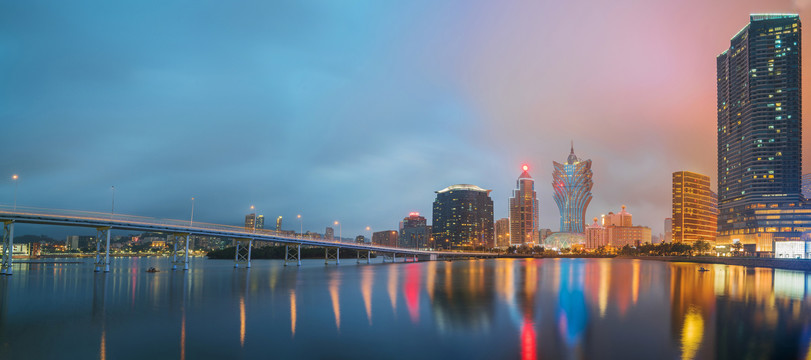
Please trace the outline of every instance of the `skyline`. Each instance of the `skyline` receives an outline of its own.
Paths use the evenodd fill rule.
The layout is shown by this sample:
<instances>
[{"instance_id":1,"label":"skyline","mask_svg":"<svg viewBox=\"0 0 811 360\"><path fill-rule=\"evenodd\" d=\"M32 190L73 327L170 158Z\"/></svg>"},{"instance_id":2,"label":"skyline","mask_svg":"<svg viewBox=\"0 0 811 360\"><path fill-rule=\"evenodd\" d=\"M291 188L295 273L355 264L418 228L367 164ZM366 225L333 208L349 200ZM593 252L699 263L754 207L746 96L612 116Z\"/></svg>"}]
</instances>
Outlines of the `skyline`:
<instances>
[{"instance_id":1,"label":"skyline","mask_svg":"<svg viewBox=\"0 0 811 360\"><path fill-rule=\"evenodd\" d=\"M661 234L663 219L670 216L670 174L681 169L709 175L715 189L715 83L715 56L729 46L729 39L753 12L808 12L808 1L770 3L749 1L712 4L693 2L683 5L643 4L626 13L623 3L598 5L575 12L579 4L508 6L464 2L428 8L425 3L339 7L321 12L299 3L283 9L267 5L253 16L242 9L202 3L185 19L172 18L181 8L110 4L103 17L90 6L55 4L47 10L24 4L0 4L0 44L9 54L0 63L13 71L0 86L0 117L7 126L2 159L1 203L11 205L14 189L11 174L19 174L18 205L102 211L110 209L110 186L116 186L116 213L184 219L196 197L195 221L241 224L251 205L267 217L284 216L287 229L296 229L300 213L304 229L321 233L337 219L343 224L345 237L396 228L397 221L413 211L429 215L435 190L464 182L493 190L495 219L506 217L510 192L524 162L536 178L542 228L555 229L558 218L551 185L552 161L564 157L570 140L576 141L579 156L594 160L594 196L586 220L625 204L642 224ZM584 19L574 27L559 17L574 12ZM50 232L20 225L19 235ZM690 17L698 29L685 25L673 14ZM411 21L424 26L407 28Z\"/></svg>"}]
</instances>

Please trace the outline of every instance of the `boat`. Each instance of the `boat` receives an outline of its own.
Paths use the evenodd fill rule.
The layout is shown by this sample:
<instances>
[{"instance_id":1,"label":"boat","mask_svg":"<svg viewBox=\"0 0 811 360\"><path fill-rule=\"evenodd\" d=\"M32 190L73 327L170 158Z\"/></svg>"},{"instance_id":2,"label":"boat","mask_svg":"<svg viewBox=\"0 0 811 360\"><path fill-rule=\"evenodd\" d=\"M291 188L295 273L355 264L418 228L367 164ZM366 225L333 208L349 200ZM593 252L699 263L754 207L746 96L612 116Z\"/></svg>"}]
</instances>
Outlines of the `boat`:
<instances>
[{"instance_id":1,"label":"boat","mask_svg":"<svg viewBox=\"0 0 811 360\"><path fill-rule=\"evenodd\" d=\"M702 272L709 271L709 270L703 267L701 267L697 270L700 272Z\"/></svg>"},{"instance_id":2,"label":"boat","mask_svg":"<svg viewBox=\"0 0 811 360\"><path fill-rule=\"evenodd\" d=\"M151 273L156 273L160 271L154 267L150 267L150 268L146 270L146 272Z\"/></svg>"}]
</instances>

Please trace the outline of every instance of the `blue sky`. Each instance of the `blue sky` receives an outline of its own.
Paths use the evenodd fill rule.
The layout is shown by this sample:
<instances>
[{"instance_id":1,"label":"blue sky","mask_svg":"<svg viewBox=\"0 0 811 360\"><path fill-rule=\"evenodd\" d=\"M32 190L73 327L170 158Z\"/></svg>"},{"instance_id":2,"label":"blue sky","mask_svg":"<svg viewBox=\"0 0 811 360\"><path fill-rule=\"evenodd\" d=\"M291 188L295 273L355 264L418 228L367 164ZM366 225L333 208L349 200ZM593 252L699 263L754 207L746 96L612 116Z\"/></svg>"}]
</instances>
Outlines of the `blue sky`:
<instances>
[{"instance_id":1,"label":"blue sky","mask_svg":"<svg viewBox=\"0 0 811 360\"><path fill-rule=\"evenodd\" d=\"M523 162L529 164L540 197L541 226L558 230L558 215L551 188L552 161L565 161L571 139L579 156L594 160L594 197L586 218L627 206L637 224L648 225L658 234L670 212L670 173L680 170L697 171L715 177L714 58L728 46L729 38L747 22L750 11L806 12L806 2L776 1L679 2L674 3L622 0L615 2L346 1L267 1L221 2L199 1L112 3L82 1L0 2L0 119L3 125L0 165L0 203L11 204L14 190L11 174L19 174L18 205L108 212L113 184L116 188L116 212L167 218L188 218L191 197L196 197L195 220L238 225L253 204L268 218L285 217L285 229L299 229L295 216L301 213L305 230L321 232L335 220L342 221L344 237L367 233L364 228L391 229L412 210L430 217L434 191L455 183L472 183L492 190L497 218L507 217L507 201ZM23 227L20 233L66 234L65 230Z\"/></svg>"}]
</instances>

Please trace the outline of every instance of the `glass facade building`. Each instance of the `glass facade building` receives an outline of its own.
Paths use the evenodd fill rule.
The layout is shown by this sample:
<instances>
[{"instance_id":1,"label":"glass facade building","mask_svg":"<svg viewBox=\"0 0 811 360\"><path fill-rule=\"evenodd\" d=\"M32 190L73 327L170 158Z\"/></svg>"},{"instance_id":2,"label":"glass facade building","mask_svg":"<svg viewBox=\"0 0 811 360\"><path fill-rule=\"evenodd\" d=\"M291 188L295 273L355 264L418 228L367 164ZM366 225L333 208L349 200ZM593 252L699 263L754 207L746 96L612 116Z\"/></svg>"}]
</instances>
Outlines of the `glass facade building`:
<instances>
[{"instance_id":1,"label":"glass facade building","mask_svg":"<svg viewBox=\"0 0 811 360\"><path fill-rule=\"evenodd\" d=\"M717 148L718 180L718 243L741 242L756 245L758 252L764 251L771 252L771 241L796 237L811 226L801 192L801 136L802 130L801 107L801 24L798 14L756 14L750 16L750 23L732 37L730 47L717 56Z\"/></svg>"},{"instance_id":2,"label":"glass facade building","mask_svg":"<svg viewBox=\"0 0 811 360\"><path fill-rule=\"evenodd\" d=\"M433 204L432 230L436 249L471 249L482 246L491 249L494 245L494 225L493 202L489 195L492 190L486 190L474 185L461 184L451 186L436 192L436 199Z\"/></svg>"},{"instance_id":3,"label":"glass facade building","mask_svg":"<svg viewBox=\"0 0 811 360\"><path fill-rule=\"evenodd\" d=\"M717 205L716 196L710 189L710 180L709 176L687 171L681 171L672 173L672 242L682 242L692 245L695 241L702 240L715 244L717 233Z\"/></svg>"},{"instance_id":4,"label":"glass facade building","mask_svg":"<svg viewBox=\"0 0 811 360\"><path fill-rule=\"evenodd\" d=\"M535 242L538 228L539 214L538 210L539 206L537 195L534 189L534 180L528 173L528 166L524 165L523 171L516 182L516 189L513 190L513 196L509 199L510 239L511 245L521 245L527 243Z\"/></svg>"},{"instance_id":5,"label":"glass facade building","mask_svg":"<svg viewBox=\"0 0 811 360\"><path fill-rule=\"evenodd\" d=\"M570 154L564 164L553 162L554 168L553 177L554 199L560 211L560 232L566 232L583 233L585 224L585 214L588 206L592 198L591 190L593 185L592 181L591 160L580 160L575 154L572 146Z\"/></svg>"}]
</instances>

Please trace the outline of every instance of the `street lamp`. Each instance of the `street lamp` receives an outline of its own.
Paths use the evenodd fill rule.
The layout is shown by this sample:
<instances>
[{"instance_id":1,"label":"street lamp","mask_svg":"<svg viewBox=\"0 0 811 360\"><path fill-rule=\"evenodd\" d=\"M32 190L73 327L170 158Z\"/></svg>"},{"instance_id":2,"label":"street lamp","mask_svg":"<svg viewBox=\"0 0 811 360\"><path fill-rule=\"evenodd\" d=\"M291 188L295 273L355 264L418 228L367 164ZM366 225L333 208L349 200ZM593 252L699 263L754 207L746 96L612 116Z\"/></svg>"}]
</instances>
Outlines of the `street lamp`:
<instances>
[{"instance_id":1,"label":"street lamp","mask_svg":"<svg viewBox=\"0 0 811 360\"><path fill-rule=\"evenodd\" d=\"M298 213L297 218L300 222L300 231L299 235L302 239L303 237L303 222L302 218L300 214L299 215Z\"/></svg>"},{"instance_id":2,"label":"street lamp","mask_svg":"<svg viewBox=\"0 0 811 360\"><path fill-rule=\"evenodd\" d=\"M191 210L190 223L190 227L194 226L193 225L194 206L195 199L193 196L191 199Z\"/></svg>"},{"instance_id":3,"label":"street lamp","mask_svg":"<svg viewBox=\"0 0 811 360\"><path fill-rule=\"evenodd\" d=\"M115 195L115 186L112 186L112 197L111 214L111 219L114 215Z\"/></svg>"},{"instance_id":4,"label":"street lamp","mask_svg":"<svg viewBox=\"0 0 811 360\"><path fill-rule=\"evenodd\" d=\"M337 221L337 219L334 223L334 225L338 225L339 227L339 235L338 242L341 242L342 234L342 224Z\"/></svg>"},{"instance_id":5,"label":"street lamp","mask_svg":"<svg viewBox=\"0 0 811 360\"><path fill-rule=\"evenodd\" d=\"M255 206L251 204L250 208L253 212L253 222L252 220L253 226L253 230L254 234L256 232L257 214L255 210Z\"/></svg>"},{"instance_id":6,"label":"street lamp","mask_svg":"<svg viewBox=\"0 0 811 360\"><path fill-rule=\"evenodd\" d=\"M368 226L366 227L366 231L369 231L370 235L369 242L371 245L372 241L372 233L371 228L372 227Z\"/></svg>"},{"instance_id":7,"label":"street lamp","mask_svg":"<svg viewBox=\"0 0 811 360\"><path fill-rule=\"evenodd\" d=\"M15 185L14 198L14 202L13 211L16 212L17 193L18 176L17 174L13 174L12 176L12 180L13 180Z\"/></svg>"}]
</instances>

